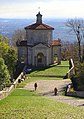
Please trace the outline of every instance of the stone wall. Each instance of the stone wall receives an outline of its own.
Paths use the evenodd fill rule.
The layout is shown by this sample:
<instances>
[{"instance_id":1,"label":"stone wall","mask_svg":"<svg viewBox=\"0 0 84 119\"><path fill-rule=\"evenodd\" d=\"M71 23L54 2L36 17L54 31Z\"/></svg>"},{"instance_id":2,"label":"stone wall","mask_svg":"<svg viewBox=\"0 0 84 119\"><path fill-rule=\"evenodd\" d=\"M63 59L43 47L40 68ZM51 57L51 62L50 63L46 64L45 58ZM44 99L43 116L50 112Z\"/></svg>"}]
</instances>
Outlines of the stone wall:
<instances>
[{"instance_id":1,"label":"stone wall","mask_svg":"<svg viewBox=\"0 0 84 119\"><path fill-rule=\"evenodd\" d=\"M26 64L27 62L27 47L23 46L19 46L18 49L18 58L19 62L24 63Z\"/></svg>"},{"instance_id":2,"label":"stone wall","mask_svg":"<svg viewBox=\"0 0 84 119\"><path fill-rule=\"evenodd\" d=\"M40 43L40 44L37 45L33 47L33 51L32 55L33 57L32 58L33 62L32 65L35 65L35 61L34 57L36 57L37 60L37 56L40 52L41 53L45 56L43 57L46 57L45 61L46 59L45 64L47 65L51 64L51 53L50 55L51 51L51 48L47 46Z\"/></svg>"},{"instance_id":3,"label":"stone wall","mask_svg":"<svg viewBox=\"0 0 84 119\"><path fill-rule=\"evenodd\" d=\"M26 32L27 40L27 44L30 45L35 45L33 44L41 42L47 44L51 44L52 36L52 30L27 30Z\"/></svg>"},{"instance_id":4,"label":"stone wall","mask_svg":"<svg viewBox=\"0 0 84 119\"><path fill-rule=\"evenodd\" d=\"M52 63L54 63L54 56L57 55L57 60L59 61L57 61L59 65L61 62L61 46L52 46L52 59L53 57Z\"/></svg>"},{"instance_id":5,"label":"stone wall","mask_svg":"<svg viewBox=\"0 0 84 119\"><path fill-rule=\"evenodd\" d=\"M67 92L67 96L71 96L78 97L83 97L84 99L84 91L78 91L70 92L71 91Z\"/></svg>"}]
</instances>

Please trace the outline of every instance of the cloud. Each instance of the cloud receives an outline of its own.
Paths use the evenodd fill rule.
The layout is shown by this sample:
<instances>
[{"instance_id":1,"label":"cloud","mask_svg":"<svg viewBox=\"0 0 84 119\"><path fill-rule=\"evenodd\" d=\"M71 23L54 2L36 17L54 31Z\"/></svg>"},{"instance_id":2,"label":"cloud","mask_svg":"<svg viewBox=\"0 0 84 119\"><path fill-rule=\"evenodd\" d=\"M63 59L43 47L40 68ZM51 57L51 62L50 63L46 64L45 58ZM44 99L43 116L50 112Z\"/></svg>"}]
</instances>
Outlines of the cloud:
<instances>
[{"instance_id":1,"label":"cloud","mask_svg":"<svg viewBox=\"0 0 84 119\"><path fill-rule=\"evenodd\" d=\"M1 2L0 3L0 17L24 17L22 18L27 17L35 17L36 13L39 11L38 7L40 7L40 10L43 15L43 17L57 17L55 18L62 17L84 17L83 13L84 9L84 1L82 0L13 0L15 1L9 0L0 0L1 1L3 1ZM4 3L3 5L2 2Z\"/></svg>"}]
</instances>

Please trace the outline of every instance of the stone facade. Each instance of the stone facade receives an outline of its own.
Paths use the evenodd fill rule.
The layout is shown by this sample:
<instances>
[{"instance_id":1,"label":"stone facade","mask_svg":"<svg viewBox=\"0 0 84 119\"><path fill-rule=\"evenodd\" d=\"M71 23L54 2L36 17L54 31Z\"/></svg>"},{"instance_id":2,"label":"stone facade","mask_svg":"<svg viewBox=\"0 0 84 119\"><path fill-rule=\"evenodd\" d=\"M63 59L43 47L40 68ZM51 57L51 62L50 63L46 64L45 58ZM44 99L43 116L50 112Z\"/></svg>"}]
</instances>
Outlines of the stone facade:
<instances>
[{"instance_id":1,"label":"stone facade","mask_svg":"<svg viewBox=\"0 0 84 119\"><path fill-rule=\"evenodd\" d=\"M39 11L39 13L35 16L37 17L36 22L36 23L25 27L26 33L26 38L27 40L22 41L18 43L17 42L18 52L18 59L20 63L24 63L28 65L37 66L48 66L50 64L54 63L55 58L57 58L56 62L57 61L60 65L61 61L61 41L59 40L52 40L52 31L55 29L52 27L42 23L42 16Z\"/></svg>"},{"instance_id":2,"label":"stone facade","mask_svg":"<svg viewBox=\"0 0 84 119\"><path fill-rule=\"evenodd\" d=\"M56 63L60 64L61 62L61 49L60 45L58 46L53 45L52 48L52 59L53 59L52 63Z\"/></svg>"},{"instance_id":3,"label":"stone facade","mask_svg":"<svg viewBox=\"0 0 84 119\"><path fill-rule=\"evenodd\" d=\"M51 44L52 36L52 31L50 30L32 30L26 29L27 39L28 40L27 44L29 45L33 45L38 43L41 42L47 45L50 44Z\"/></svg>"}]
</instances>

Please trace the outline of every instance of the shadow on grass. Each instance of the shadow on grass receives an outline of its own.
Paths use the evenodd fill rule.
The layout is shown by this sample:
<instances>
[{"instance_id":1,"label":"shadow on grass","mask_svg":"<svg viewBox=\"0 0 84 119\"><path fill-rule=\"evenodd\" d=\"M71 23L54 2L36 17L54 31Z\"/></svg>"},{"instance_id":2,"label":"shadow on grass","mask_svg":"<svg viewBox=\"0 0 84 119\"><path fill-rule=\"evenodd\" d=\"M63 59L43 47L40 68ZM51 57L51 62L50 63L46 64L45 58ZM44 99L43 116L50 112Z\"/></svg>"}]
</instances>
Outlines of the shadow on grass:
<instances>
[{"instance_id":1,"label":"shadow on grass","mask_svg":"<svg viewBox=\"0 0 84 119\"><path fill-rule=\"evenodd\" d=\"M56 64L55 65L45 66L32 67L30 68L32 68L32 72L37 71L43 71L50 68L58 66Z\"/></svg>"},{"instance_id":2,"label":"shadow on grass","mask_svg":"<svg viewBox=\"0 0 84 119\"><path fill-rule=\"evenodd\" d=\"M35 75L35 74L30 77L45 77L58 78L64 78L64 76L54 75L37 75L39 74Z\"/></svg>"},{"instance_id":3,"label":"shadow on grass","mask_svg":"<svg viewBox=\"0 0 84 119\"><path fill-rule=\"evenodd\" d=\"M40 96L54 96L54 91L47 91L49 92L39 93Z\"/></svg>"},{"instance_id":4,"label":"shadow on grass","mask_svg":"<svg viewBox=\"0 0 84 119\"><path fill-rule=\"evenodd\" d=\"M28 74L32 77L47 77L56 78L60 78L64 79L64 78L66 74L62 74L64 75L60 74L60 76L58 73L58 75L54 73L49 74L48 72L43 74L41 73L39 74L38 72L47 70L48 69L55 67L54 68L54 69L51 69L51 73L53 70L54 72L56 67L57 71L58 69L61 70L63 68L67 68L69 67L65 65L64 67L64 65L52 64L48 66L39 66L37 67L31 66L28 68L32 69ZM32 73L35 72L34 74Z\"/></svg>"},{"instance_id":5,"label":"shadow on grass","mask_svg":"<svg viewBox=\"0 0 84 119\"><path fill-rule=\"evenodd\" d=\"M34 90L30 90L20 89L15 89L10 95L9 97L14 96L18 96L16 97L23 96L39 96Z\"/></svg>"},{"instance_id":6,"label":"shadow on grass","mask_svg":"<svg viewBox=\"0 0 84 119\"><path fill-rule=\"evenodd\" d=\"M47 69L54 67L63 68L67 68L69 66L63 66L56 64L51 64L53 65L45 66L39 66L37 67L31 66L28 68L32 69L30 73L31 74L33 72L37 71L37 72L41 71L45 71Z\"/></svg>"}]
</instances>

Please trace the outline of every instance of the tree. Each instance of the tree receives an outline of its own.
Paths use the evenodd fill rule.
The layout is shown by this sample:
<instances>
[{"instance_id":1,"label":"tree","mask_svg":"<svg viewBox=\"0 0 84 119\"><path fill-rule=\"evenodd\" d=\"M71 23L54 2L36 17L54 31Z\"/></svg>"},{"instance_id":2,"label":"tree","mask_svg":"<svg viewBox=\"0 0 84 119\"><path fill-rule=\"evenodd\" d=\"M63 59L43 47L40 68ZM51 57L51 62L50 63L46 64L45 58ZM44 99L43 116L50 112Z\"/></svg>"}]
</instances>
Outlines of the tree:
<instances>
[{"instance_id":1,"label":"tree","mask_svg":"<svg viewBox=\"0 0 84 119\"><path fill-rule=\"evenodd\" d=\"M0 57L4 59L4 58L6 55L8 51L9 47L9 45L3 41L0 41Z\"/></svg>"},{"instance_id":2,"label":"tree","mask_svg":"<svg viewBox=\"0 0 84 119\"><path fill-rule=\"evenodd\" d=\"M22 41L22 40L26 39L26 34L25 30L16 30L12 37L12 45L15 46L16 46L16 42L18 41Z\"/></svg>"},{"instance_id":3,"label":"tree","mask_svg":"<svg viewBox=\"0 0 84 119\"><path fill-rule=\"evenodd\" d=\"M0 57L3 58L5 63L8 67L8 69L11 77L12 79L14 75L13 75L15 71L17 62L17 49L9 45L7 41L6 43L6 39L4 39L4 37L0 35Z\"/></svg>"},{"instance_id":4,"label":"tree","mask_svg":"<svg viewBox=\"0 0 84 119\"><path fill-rule=\"evenodd\" d=\"M84 63L80 63L76 69L76 74L74 75L72 75L71 80L73 84L73 86L75 90L84 91Z\"/></svg>"},{"instance_id":5,"label":"tree","mask_svg":"<svg viewBox=\"0 0 84 119\"><path fill-rule=\"evenodd\" d=\"M4 60L5 58L5 63L8 67L8 68L11 78L14 78L14 72L16 71L17 59L17 50L13 47L9 47L7 54L6 53Z\"/></svg>"},{"instance_id":6,"label":"tree","mask_svg":"<svg viewBox=\"0 0 84 119\"><path fill-rule=\"evenodd\" d=\"M62 60L68 60L72 58L75 59L77 55L77 43L76 42L72 43L68 41L66 42L62 42L61 54Z\"/></svg>"},{"instance_id":7,"label":"tree","mask_svg":"<svg viewBox=\"0 0 84 119\"><path fill-rule=\"evenodd\" d=\"M82 62L84 62L84 44L83 42L82 49Z\"/></svg>"},{"instance_id":8,"label":"tree","mask_svg":"<svg viewBox=\"0 0 84 119\"><path fill-rule=\"evenodd\" d=\"M75 33L77 39L78 47L78 53L80 63L81 61L81 42L84 37L84 20L82 19L78 19L74 18L76 19L71 19L67 21L66 26L70 28L71 30L69 31Z\"/></svg>"},{"instance_id":9,"label":"tree","mask_svg":"<svg viewBox=\"0 0 84 119\"><path fill-rule=\"evenodd\" d=\"M84 20L82 19L72 19L68 20L66 24L71 30L70 31L74 33L76 36L77 41L77 45L75 45L76 47L74 49L74 54L75 52L74 57L74 63L75 69L74 67L75 71L75 74L71 74L71 79L73 86L75 90L84 90L84 58L83 60L84 56L84 48L82 42L83 44L82 40L83 42L84 34Z\"/></svg>"},{"instance_id":10,"label":"tree","mask_svg":"<svg viewBox=\"0 0 84 119\"><path fill-rule=\"evenodd\" d=\"M3 37L1 34L0 36L0 42L4 42L9 45L10 45L10 39L9 41L8 37Z\"/></svg>"},{"instance_id":11,"label":"tree","mask_svg":"<svg viewBox=\"0 0 84 119\"><path fill-rule=\"evenodd\" d=\"M73 51L73 46L75 46L71 43L67 41L68 42L62 42L61 54L62 60L68 60L72 57Z\"/></svg>"},{"instance_id":12,"label":"tree","mask_svg":"<svg viewBox=\"0 0 84 119\"><path fill-rule=\"evenodd\" d=\"M3 84L4 83L8 83L10 81L10 77L7 67L4 63L4 62L3 58L0 58L0 89L0 91L2 87L1 87Z\"/></svg>"}]
</instances>

